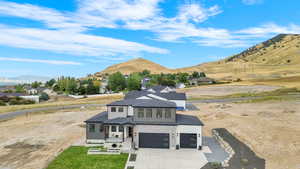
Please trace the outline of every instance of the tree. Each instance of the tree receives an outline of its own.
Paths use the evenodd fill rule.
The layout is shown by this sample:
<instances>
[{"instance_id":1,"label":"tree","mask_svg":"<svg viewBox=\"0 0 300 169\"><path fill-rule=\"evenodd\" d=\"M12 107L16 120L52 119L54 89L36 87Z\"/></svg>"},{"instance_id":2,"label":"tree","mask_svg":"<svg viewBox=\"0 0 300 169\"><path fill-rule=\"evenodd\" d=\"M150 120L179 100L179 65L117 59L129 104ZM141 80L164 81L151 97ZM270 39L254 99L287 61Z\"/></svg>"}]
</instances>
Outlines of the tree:
<instances>
[{"instance_id":1,"label":"tree","mask_svg":"<svg viewBox=\"0 0 300 169\"><path fill-rule=\"evenodd\" d=\"M24 87L25 86L19 84L15 86L16 93L24 93L25 92Z\"/></svg>"},{"instance_id":2,"label":"tree","mask_svg":"<svg viewBox=\"0 0 300 169\"><path fill-rule=\"evenodd\" d=\"M39 99L42 101L46 101L49 100L49 95L47 93L43 92L42 92L40 96L39 95Z\"/></svg>"},{"instance_id":3,"label":"tree","mask_svg":"<svg viewBox=\"0 0 300 169\"><path fill-rule=\"evenodd\" d=\"M132 74L131 74L127 80L127 86L128 90L140 90L141 86L141 80L142 78L138 75L140 74L134 73Z\"/></svg>"},{"instance_id":4,"label":"tree","mask_svg":"<svg viewBox=\"0 0 300 169\"><path fill-rule=\"evenodd\" d=\"M53 87L53 86L56 82L56 80L55 79L50 79L52 80L47 81L45 85L47 86L45 87L51 87L49 88Z\"/></svg>"},{"instance_id":5,"label":"tree","mask_svg":"<svg viewBox=\"0 0 300 169\"><path fill-rule=\"evenodd\" d=\"M126 87L126 80L124 76L119 72L115 72L117 73L114 73L109 76L108 85L109 89L111 89L113 91L118 92L124 90Z\"/></svg>"},{"instance_id":6,"label":"tree","mask_svg":"<svg viewBox=\"0 0 300 169\"><path fill-rule=\"evenodd\" d=\"M206 77L206 74L204 72L200 72L199 75L199 77Z\"/></svg>"},{"instance_id":7,"label":"tree","mask_svg":"<svg viewBox=\"0 0 300 169\"><path fill-rule=\"evenodd\" d=\"M151 72L149 72L151 71L146 69L142 71L141 74L144 78L145 77L149 75L150 75Z\"/></svg>"},{"instance_id":8,"label":"tree","mask_svg":"<svg viewBox=\"0 0 300 169\"><path fill-rule=\"evenodd\" d=\"M188 78L189 74L187 73L179 73L177 77L178 81L182 83L187 83L188 82Z\"/></svg>"},{"instance_id":9,"label":"tree","mask_svg":"<svg viewBox=\"0 0 300 169\"><path fill-rule=\"evenodd\" d=\"M31 86L32 88L36 88L40 87L41 83L42 82L38 82L36 81L32 83Z\"/></svg>"},{"instance_id":10,"label":"tree","mask_svg":"<svg viewBox=\"0 0 300 169\"><path fill-rule=\"evenodd\" d=\"M199 78L200 77L198 72L194 71L192 74L192 77L195 78Z\"/></svg>"}]
</instances>

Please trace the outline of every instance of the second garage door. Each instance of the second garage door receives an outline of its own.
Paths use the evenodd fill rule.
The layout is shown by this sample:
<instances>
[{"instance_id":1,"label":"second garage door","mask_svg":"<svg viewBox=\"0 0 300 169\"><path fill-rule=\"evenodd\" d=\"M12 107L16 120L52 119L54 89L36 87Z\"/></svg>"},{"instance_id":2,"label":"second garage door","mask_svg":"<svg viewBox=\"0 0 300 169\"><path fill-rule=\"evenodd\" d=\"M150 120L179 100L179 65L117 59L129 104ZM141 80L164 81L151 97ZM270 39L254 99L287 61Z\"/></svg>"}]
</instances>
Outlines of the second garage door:
<instances>
[{"instance_id":1,"label":"second garage door","mask_svg":"<svg viewBox=\"0 0 300 169\"><path fill-rule=\"evenodd\" d=\"M169 134L167 133L139 133L139 147L142 148L169 148Z\"/></svg>"},{"instance_id":2,"label":"second garage door","mask_svg":"<svg viewBox=\"0 0 300 169\"><path fill-rule=\"evenodd\" d=\"M197 134L183 133L181 133L180 136L180 147L183 148L197 148Z\"/></svg>"}]
</instances>

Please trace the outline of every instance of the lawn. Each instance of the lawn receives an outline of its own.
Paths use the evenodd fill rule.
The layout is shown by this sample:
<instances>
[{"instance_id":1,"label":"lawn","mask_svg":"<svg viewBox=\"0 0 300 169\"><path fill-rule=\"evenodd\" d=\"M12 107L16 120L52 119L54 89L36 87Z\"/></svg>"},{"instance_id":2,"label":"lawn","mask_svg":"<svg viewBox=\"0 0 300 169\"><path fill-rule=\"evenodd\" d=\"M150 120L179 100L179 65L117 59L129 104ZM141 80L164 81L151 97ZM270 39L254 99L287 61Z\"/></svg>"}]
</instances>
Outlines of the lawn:
<instances>
[{"instance_id":1,"label":"lawn","mask_svg":"<svg viewBox=\"0 0 300 169\"><path fill-rule=\"evenodd\" d=\"M71 146L59 155L56 159L52 161L46 169L124 169L127 161L128 155L129 154L113 155L87 155L88 147L75 146Z\"/></svg>"}]
</instances>

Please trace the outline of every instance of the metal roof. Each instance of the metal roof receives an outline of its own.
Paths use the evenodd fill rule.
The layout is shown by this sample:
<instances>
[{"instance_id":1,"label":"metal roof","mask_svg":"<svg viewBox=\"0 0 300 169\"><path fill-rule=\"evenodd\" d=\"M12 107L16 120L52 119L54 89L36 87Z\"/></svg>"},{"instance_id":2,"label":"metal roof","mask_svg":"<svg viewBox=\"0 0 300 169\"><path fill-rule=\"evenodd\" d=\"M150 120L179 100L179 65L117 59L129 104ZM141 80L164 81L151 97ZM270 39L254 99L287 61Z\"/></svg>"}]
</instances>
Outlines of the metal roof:
<instances>
[{"instance_id":1,"label":"metal roof","mask_svg":"<svg viewBox=\"0 0 300 169\"><path fill-rule=\"evenodd\" d=\"M166 99L169 100L186 100L187 98L186 99L186 94L184 93L171 92L165 93L155 93L144 91L131 91L129 92L125 95L125 99L135 99L140 97L145 96L151 97L151 95L155 95Z\"/></svg>"},{"instance_id":2,"label":"metal roof","mask_svg":"<svg viewBox=\"0 0 300 169\"><path fill-rule=\"evenodd\" d=\"M158 100L154 99L126 99L124 100L116 101L106 105L109 106L125 106L142 107L147 107L160 108L158 107L165 108L176 108L176 104L174 102Z\"/></svg>"}]
</instances>

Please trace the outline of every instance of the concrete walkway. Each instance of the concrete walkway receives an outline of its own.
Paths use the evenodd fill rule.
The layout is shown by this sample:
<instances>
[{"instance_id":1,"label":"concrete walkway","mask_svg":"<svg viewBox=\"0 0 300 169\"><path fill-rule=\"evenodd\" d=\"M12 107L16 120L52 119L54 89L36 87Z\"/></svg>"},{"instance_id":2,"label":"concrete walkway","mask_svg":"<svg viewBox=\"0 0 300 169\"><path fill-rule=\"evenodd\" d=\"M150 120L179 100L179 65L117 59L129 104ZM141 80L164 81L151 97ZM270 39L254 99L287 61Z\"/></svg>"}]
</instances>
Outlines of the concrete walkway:
<instances>
[{"instance_id":1,"label":"concrete walkway","mask_svg":"<svg viewBox=\"0 0 300 169\"><path fill-rule=\"evenodd\" d=\"M137 158L134 167L134 169L199 169L207 163L206 157L204 156L203 152L198 150L192 149L168 150L170 149L139 149L137 152Z\"/></svg>"}]
</instances>

